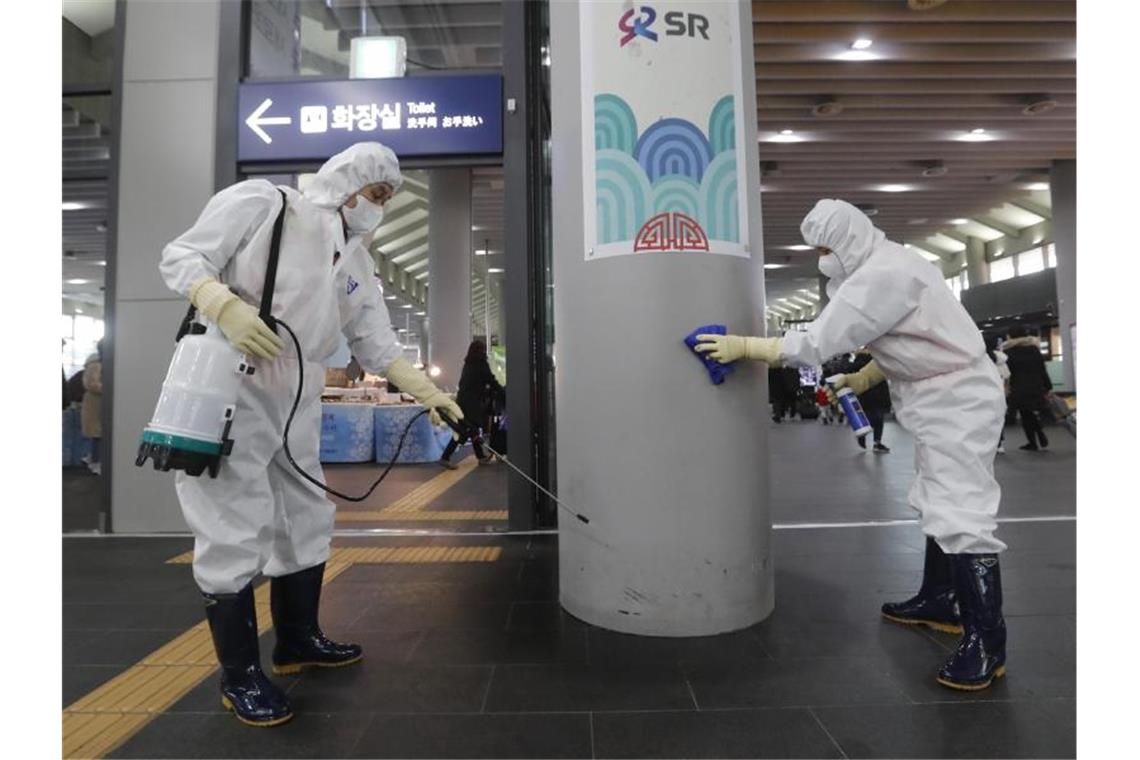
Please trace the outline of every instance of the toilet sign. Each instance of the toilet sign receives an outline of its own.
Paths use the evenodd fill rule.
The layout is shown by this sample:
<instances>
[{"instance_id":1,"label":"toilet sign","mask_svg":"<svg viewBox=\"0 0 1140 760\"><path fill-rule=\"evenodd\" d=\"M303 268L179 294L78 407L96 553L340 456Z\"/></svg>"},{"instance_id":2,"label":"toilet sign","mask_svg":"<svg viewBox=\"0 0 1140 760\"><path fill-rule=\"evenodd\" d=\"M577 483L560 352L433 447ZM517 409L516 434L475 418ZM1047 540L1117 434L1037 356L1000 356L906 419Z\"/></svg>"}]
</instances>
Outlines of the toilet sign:
<instances>
[{"instance_id":1,"label":"toilet sign","mask_svg":"<svg viewBox=\"0 0 1140 760\"><path fill-rule=\"evenodd\" d=\"M502 84L501 75L472 75L427 76L386 79L300 80L281 82L245 82L239 86L238 162L323 160L360 141L377 141L389 146L399 157L424 156L436 157L498 154L502 152Z\"/></svg>"}]
</instances>

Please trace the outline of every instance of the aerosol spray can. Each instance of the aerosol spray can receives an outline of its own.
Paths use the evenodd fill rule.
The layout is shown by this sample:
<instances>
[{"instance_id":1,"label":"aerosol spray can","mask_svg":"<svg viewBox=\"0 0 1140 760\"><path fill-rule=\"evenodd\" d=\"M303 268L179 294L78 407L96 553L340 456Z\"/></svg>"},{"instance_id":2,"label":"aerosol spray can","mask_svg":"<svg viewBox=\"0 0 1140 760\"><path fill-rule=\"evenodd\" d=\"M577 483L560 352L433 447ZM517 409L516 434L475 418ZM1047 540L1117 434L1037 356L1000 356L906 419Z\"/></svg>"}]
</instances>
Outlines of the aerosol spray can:
<instances>
[{"instance_id":1,"label":"aerosol spray can","mask_svg":"<svg viewBox=\"0 0 1140 760\"><path fill-rule=\"evenodd\" d=\"M850 387L834 388L842 379L844 375L835 375L825 379L835 390L838 402L845 414L851 428L856 436L863 436L872 432L872 428L859 400L857 395Z\"/></svg>"}]
</instances>

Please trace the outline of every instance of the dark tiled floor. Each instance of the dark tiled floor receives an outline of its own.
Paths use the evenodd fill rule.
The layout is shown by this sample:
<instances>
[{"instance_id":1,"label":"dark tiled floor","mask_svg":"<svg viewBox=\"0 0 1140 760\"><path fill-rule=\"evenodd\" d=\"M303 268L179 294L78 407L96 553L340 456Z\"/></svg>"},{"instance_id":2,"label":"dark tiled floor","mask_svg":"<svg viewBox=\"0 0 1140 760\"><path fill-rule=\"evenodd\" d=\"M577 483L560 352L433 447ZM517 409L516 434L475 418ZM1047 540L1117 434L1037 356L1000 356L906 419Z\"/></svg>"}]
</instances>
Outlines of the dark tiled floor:
<instances>
[{"instance_id":1,"label":"dark tiled floor","mask_svg":"<svg viewBox=\"0 0 1140 760\"><path fill-rule=\"evenodd\" d=\"M62 469L61 495L62 499L62 529L64 533L97 531L100 527L100 514L103 508L103 482L101 478L93 474L84 466L66 467Z\"/></svg>"},{"instance_id":2,"label":"dark tiled floor","mask_svg":"<svg viewBox=\"0 0 1140 760\"><path fill-rule=\"evenodd\" d=\"M879 620L878 604L912 594L921 574L923 538L915 526L782 529L775 532L777 608L769 619L749 629L718 637L674 639L632 637L591 627L562 612L557 602L557 541L555 537L343 538L339 545L496 544L504 551L494 564L356 565L327 586L322 613L327 632L364 643L367 658L357 667L280 679L299 714L289 725L270 731L247 729L221 710L212 677L116 750L119 757L1066 757L1075 756L1075 522L1005 523L1000 533L1011 547L1003 557L1010 638L1008 677L980 695L952 692L935 685L932 675L955 642L954 637L900 628ZM202 618L189 567L162 564L191 545L187 539L64 539L64 705L69 703ZM899 499L910 479L911 451L898 428L887 428L892 455L861 454L844 431L793 422L772 432L777 520L876 520L912 516L904 504L871 503L862 484L837 508L829 485L807 476L810 459L825 456L840 464L840 479L878 478L882 492ZM1013 451L997 467L1015 516L1072 514L1072 445L1058 434L1057 452L1036 457ZM493 487L476 471L447 498L447 507L486 508ZM263 638L263 658L272 646L271 632ZM418 476L403 483L403 493L422 480ZM822 498L797 482L824 490Z\"/></svg>"}]
</instances>

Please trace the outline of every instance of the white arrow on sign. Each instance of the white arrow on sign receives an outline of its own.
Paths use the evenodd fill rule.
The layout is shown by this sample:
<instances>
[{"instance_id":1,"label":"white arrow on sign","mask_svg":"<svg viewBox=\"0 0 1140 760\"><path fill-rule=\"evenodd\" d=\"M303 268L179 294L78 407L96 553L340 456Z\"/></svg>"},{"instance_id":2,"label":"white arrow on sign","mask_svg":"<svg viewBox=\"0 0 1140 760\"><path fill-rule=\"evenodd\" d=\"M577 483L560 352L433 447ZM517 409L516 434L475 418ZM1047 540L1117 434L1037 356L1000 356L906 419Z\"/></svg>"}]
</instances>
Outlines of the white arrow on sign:
<instances>
[{"instance_id":1,"label":"white arrow on sign","mask_svg":"<svg viewBox=\"0 0 1140 760\"><path fill-rule=\"evenodd\" d=\"M272 99L266 98L253 112L246 120L245 124L267 144L271 144L272 140L268 133L261 128L264 125L291 124L292 118L287 116L277 117L261 117L272 106Z\"/></svg>"}]
</instances>

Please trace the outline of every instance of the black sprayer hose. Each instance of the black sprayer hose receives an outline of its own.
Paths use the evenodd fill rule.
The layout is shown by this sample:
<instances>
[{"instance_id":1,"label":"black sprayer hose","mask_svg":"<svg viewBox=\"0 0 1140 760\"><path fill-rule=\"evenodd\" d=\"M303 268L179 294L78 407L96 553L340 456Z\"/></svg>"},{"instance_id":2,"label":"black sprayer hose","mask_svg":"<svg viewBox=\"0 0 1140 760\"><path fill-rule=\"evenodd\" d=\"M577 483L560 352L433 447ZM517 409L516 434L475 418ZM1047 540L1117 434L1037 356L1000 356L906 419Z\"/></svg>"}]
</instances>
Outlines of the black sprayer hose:
<instances>
[{"instance_id":1,"label":"black sprayer hose","mask_svg":"<svg viewBox=\"0 0 1140 760\"><path fill-rule=\"evenodd\" d=\"M285 426L283 437L284 451L289 462L304 479L329 494L351 502L362 502L368 498L389 473L399 457L406 438L415 422L430 411L426 408L412 417L407 424L399 440L394 456L370 488L362 496L352 496L336 491L308 473L297 463L291 453L289 445L289 431L303 394L304 378L304 362L299 341L293 330L283 320L277 319L276 324L281 325L289 334L297 351L298 374L297 392Z\"/></svg>"}]
</instances>

